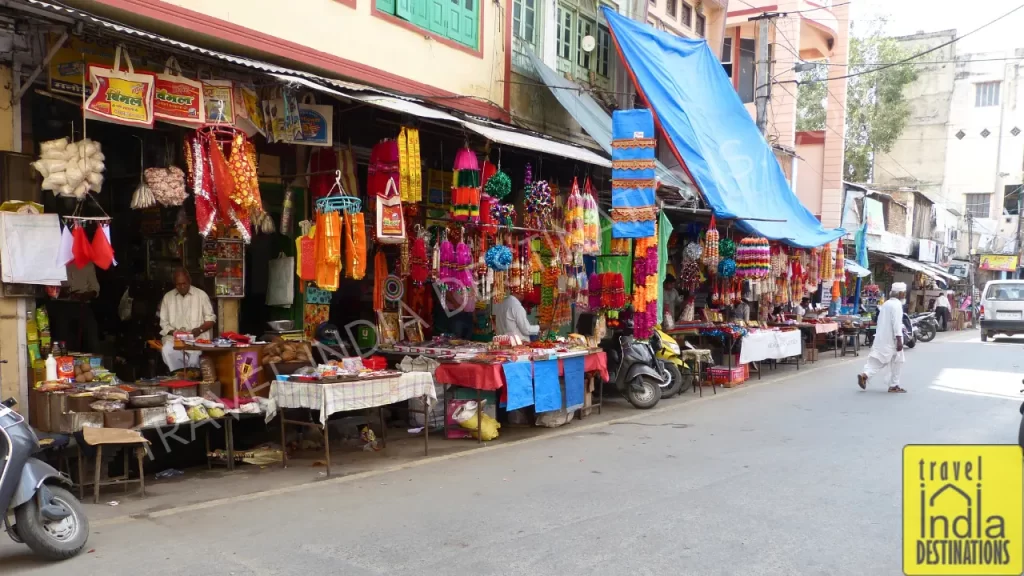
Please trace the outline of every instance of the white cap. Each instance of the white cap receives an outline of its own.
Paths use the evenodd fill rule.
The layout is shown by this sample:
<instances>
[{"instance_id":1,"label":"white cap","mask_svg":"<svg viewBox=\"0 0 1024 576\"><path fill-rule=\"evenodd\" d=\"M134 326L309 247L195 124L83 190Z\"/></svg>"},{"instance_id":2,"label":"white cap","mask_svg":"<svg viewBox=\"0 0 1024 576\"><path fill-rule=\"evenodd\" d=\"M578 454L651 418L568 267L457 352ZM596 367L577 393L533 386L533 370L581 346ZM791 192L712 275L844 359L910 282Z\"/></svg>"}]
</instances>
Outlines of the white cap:
<instances>
[{"instance_id":1,"label":"white cap","mask_svg":"<svg viewBox=\"0 0 1024 576\"><path fill-rule=\"evenodd\" d=\"M902 282L894 282L891 288L891 292L896 293L906 292L907 288L906 283Z\"/></svg>"}]
</instances>

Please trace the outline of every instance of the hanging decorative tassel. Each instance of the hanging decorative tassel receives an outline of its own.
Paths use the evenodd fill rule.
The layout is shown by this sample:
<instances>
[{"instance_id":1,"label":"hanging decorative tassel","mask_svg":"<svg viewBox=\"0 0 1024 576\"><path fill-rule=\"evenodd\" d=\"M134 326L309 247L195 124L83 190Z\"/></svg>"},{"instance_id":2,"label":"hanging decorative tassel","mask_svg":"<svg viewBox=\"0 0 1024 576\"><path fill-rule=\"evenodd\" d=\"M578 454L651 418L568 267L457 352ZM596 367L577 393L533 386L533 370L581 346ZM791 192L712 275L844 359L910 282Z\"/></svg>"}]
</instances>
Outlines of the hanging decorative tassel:
<instances>
[{"instance_id":1,"label":"hanging decorative tassel","mask_svg":"<svg viewBox=\"0 0 1024 576\"><path fill-rule=\"evenodd\" d=\"M461 241L456 248L456 278L459 284L458 290L463 291L471 290L474 284L472 267L474 260L469 245Z\"/></svg>"},{"instance_id":2,"label":"hanging decorative tassel","mask_svg":"<svg viewBox=\"0 0 1024 576\"><path fill-rule=\"evenodd\" d=\"M384 303L385 299L384 295L385 285L388 275L387 262L386 257L382 250L377 250L374 261L374 281L373 304L375 312L382 312L384 309Z\"/></svg>"},{"instance_id":3,"label":"hanging decorative tassel","mask_svg":"<svg viewBox=\"0 0 1024 576\"><path fill-rule=\"evenodd\" d=\"M576 178L574 178L569 196L565 206L563 228L565 232L564 240L566 249L573 253L584 251L586 239L584 225L584 201Z\"/></svg>"},{"instance_id":4,"label":"hanging decorative tassel","mask_svg":"<svg viewBox=\"0 0 1024 576\"><path fill-rule=\"evenodd\" d=\"M429 274L429 268L427 258L427 243L425 237L421 234L416 234L412 242L410 249L410 277L415 285L422 285L427 281Z\"/></svg>"},{"instance_id":5,"label":"hanging decorative tassel","mask_svg":"<svg viewBox=\"0 0 1024 576\"><path fill-rule=\"evenodd\" d=\"M442 289L447 290L454 290L458 288L456 274L457 264L454 244L445 237L440 244L440 266L438 280L442 281Z\"/></svg>"},{"instance_id":6,"label":"hanging decorative tassel","mask_svg":"<svg viewBox=\"0 0 1024 576\"><path fill-rule=\"evenodd\" d=\"M468 146L459 150L455 158L453 179L452 198L452 218L459 221L479 221L479 216L481 196L480 185L480 168L476 154Z\"/></svg>"},{"instance_id":7,"label":"hanging decorative tassel","mask_svg":"<svg viewBox=\"0 0 1024 576\"><path fill-rule=\"evenodd\" d=\"M595 198L590 178L588 176L585 181L583 196L583 209L584 215L583 219L584 231L584 253L588 255L599 255L601 252L601 232L599 207Z\"/></svg>"}]
</instances>

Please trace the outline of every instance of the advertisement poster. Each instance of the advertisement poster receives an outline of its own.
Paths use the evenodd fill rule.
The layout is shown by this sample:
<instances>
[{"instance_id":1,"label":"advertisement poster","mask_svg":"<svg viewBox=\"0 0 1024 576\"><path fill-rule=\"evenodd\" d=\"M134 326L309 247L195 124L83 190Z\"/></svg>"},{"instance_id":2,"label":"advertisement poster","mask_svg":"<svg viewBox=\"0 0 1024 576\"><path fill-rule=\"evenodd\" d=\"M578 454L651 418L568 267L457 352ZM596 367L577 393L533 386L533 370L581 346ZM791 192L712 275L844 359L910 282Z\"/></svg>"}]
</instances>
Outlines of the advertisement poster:
<instances>
[{"instance_id":1,"label":"advertisement poster","mask_svg":"<svg viewBox=\"0 0 1024 576\"><path fill-rule=\"evenodd\" d=\"M990 271L1004 271L1008 272L1017 270L1018 264L1018 257L1015 255L989 255L980 255L979 269Z\"/></svg>"},{"instance_id":2,"label":"advertisement poster","mask_svg":"<svg viewBox=\"0 0 1024 576\"><path fill-rule=\"evenodd\" d=\"M81 97L83 86L83 76L86 66L86 62L108 68L113 66L116 46L109 42L89 42L71 36L51 60L48 66L48 85L51 92ZM59 34L50 34L48 38L49 45L53 46L59 39ZM86 87L86 96L91 92L91 87L87 82Z\"/></svg>"}]
</instances>

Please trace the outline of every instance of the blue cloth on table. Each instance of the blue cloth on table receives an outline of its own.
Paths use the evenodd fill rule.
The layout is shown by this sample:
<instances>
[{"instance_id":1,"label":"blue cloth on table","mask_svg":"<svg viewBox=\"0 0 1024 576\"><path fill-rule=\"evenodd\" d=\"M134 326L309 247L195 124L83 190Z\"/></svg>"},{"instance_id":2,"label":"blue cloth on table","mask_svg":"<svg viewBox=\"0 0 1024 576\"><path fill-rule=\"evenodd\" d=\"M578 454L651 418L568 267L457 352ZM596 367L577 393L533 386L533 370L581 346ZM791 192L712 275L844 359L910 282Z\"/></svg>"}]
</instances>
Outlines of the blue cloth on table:
<instances>
[{"instance_id":1,"label":"blue cloth on table","mask_svg":"<svg viewBox=\"0 0 1024 576\"><path fill-rule=\"evenodd\" d=\"M567 411L573 411L584 406L584 375L585 359L582 355L577 357L567 358L562 361L563 363Z\"/></svg>"},{"instance_id":2,"label":"blue cloth on table","mask_svg":"<svg viewBox=\"0 0 1024 576\"><path fill-rule=\"evenodd\" d=\"M532 362L510 362L502 365L507 387L507 401L506 410L511 411L534 405L534 392L532 368Z\"/></svg>"},{"instance_id":3,"label":"blue cloth on table","mask_svg":"<svg viewBox=\"0 0 1024 576\"><path fill-rule=\"evenodd\" d=\"M537 413L553 411L562 409L562 397L559 379L558 359L554 360L537 361L533 363L534 369L534 379L535 409Z\"/></svg>"}]
</instances>

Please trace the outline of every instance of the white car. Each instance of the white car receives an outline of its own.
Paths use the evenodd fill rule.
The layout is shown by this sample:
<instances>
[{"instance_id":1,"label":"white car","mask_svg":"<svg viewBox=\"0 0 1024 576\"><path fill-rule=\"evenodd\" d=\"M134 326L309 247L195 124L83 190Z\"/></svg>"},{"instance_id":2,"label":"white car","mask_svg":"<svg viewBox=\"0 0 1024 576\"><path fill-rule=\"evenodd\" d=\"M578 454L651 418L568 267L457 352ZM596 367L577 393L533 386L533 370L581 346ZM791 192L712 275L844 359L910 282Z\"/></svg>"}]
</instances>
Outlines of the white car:
<instances>
[{"instance_id":1,"label":"white car","mask_svg":"<svg viewBox=\"0 0 1024 576\"><path fill-rule=\"evenodd\" d=\"M981 340L984 341L999 334L1009 336L1024 334L1024 280L1018 279L988 281L983 291L980 310Z\"/></svg>"}]
</instances>

